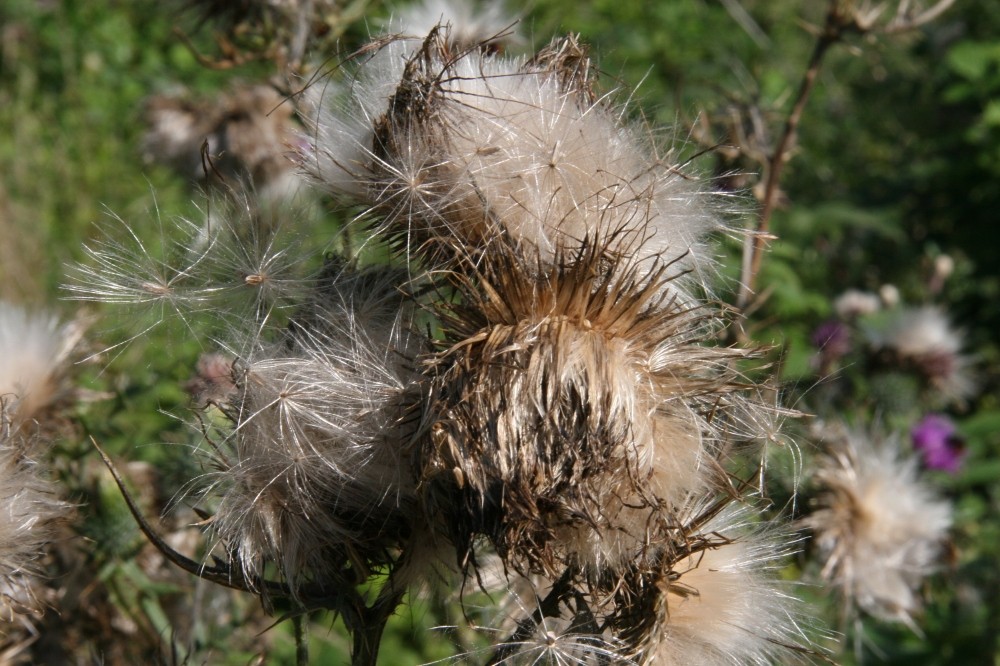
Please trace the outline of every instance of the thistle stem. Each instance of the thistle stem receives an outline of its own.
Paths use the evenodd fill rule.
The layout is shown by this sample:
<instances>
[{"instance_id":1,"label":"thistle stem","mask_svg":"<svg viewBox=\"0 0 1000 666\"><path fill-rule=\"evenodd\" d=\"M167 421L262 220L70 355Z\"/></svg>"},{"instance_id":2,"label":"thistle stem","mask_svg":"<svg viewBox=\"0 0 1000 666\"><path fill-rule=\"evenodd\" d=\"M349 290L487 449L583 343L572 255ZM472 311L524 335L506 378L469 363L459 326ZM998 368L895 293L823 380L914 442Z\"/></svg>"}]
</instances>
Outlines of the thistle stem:
<instances>
[{"instance_id":1,"label":"thistle stem","mask_svg":"<svg viewBox=\"0 0 1000 666\"><path fill-rule=\"evenodd\" d=\"M799 86L799 90L777 145L767 161L767 175L761 209L749 247L750 259L744 263L744 271L737 303L740 310L745 310L755 289L756 279L761 267L763 252L766 246L771 218L777 203L780 182L785 164L789 161L797 139L797 133L805 107L814 88L824 58L830 47L842 39L845 28L845 19L836 0L832 0L826 18L825 25L816 42L807 67Z\"/></svg>"}]
</instances>

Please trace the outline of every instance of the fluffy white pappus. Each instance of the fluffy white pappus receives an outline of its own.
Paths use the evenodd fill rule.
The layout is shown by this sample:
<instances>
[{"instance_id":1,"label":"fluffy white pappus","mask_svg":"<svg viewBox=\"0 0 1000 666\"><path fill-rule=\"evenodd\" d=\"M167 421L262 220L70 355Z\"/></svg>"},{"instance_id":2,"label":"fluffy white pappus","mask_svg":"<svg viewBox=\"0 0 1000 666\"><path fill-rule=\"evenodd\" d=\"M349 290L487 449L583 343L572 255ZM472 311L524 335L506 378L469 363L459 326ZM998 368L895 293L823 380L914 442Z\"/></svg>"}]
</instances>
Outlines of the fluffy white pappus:
<instances>
[{"instance_id":1,"label":"fluffy white pappus","mask_svg":"<svg viewBox=\"0 0 1000 666\"><path fill-rule=\"evenodd\" d=\"M304 221L308 219L308 208L291 201L285 201L279 217L263 214L255 197L246 193L221 200L213 199L205 210L205 224L196 244L188 254L198 260L191 262L186 272L194 285L205 285L202 293L205 303L213 306L210 311L212 316L228 320L234 327L246 329L248 320L260 326L266 325L275 311L290 311L295 305L308 299L315 285L313 277L304 273L302 266L309 264L310 252L303 241Z\"/></svg>"},{"instance_id":2,"label":"fluffy white pappus","mask_svg":"<svg viewBox=\"0 0 1000 666\"><path fill-rule=\"evenodd\" d=\"M439 25L448 25L450 29L450 40L457 48L478 48L490 51L504 50L508 47L521 44L524 40L514 29L519 17L508 12L501 0L419 0L403 7L395 13L395 17L386 22L385 32L424 36Z\"/></svg>"},{"instance_id":3,"label":"fluffy white pappus","mask_svg":"<svg viewBox=\"0 0 1000 666\"><path fill-rule=\"evenodd\" d=\"M406 237L408 251L417 250L424 241L457 237L470 247L484 248L501 232L552 262L560 250L599 236L619 238L616 250L626 255L680 257L679 267L700 270L708 263L701 242L707 233L722 226L723 200L658 152L648 132L623 120L623 111L592 91L588 53L572 37L557 41L528 61L494 56L475 49L456 52L448 47L446 28L431 33L414 51L412 40L392 42L361 67L357 81L351 85L354 109L347 119L338 114L319 119L317 131L332 134L321 153L355 184L355 192L385 218L391 234ZM336 190L342 178L329 179ZM374 120L374 134L365 127ZM356 187L369 182L363 193Z\"/></svg>"},{"instance_id":4,"label":"fluffy white pappus","mask_svg":"<svg viewBox=\"0 0 1000 666\"><path fill-rule=\"evenodd\" d=\"M854 289L848 289L835 299L833 306L839 317L849 320L874 313L881 309L882 302L878 295Z\"/></svg>"},{"instance_id":5,"label":"fluffy white pappus","mask_svg":"<svg viewBox=\"0 0 1000 666\"><path fill-rule=\"evenodd\" d=\"M387 38L383 43L375 42L354 56L357 62L355 72L345 80L325 79L307 87L298 98L301 111L306 123L306 130L301 139L298 159L319 185L328 191L354 203L367 203L371 178L374 122L386 112L388 101L395 91L408 59L421 40L413 38Z\"/></svg>"},{"instance_id":6,"label":"fluffy white pappus","mask_svg":"<svg viewBox=\"0 0 1000 666\"><path fill-rule=\"evenodd\" d=\"M900 362L915 369L927 380L929 384L946 398L960 403L976 394L976 381L972 375L970 359L962 354L963 338L962 332L954 328L943 310L939 307L927 306L916 308L902 308L894 312L884 329L867 331L874 347L894 354Z\"/></svg>"},{"instance_id":7,"label":"fluffy white pappus","mask_svg":"<svg viewBox=\"0 0 1000 666\"><path fill-rule=\"evenodd\" d=\"M914 618L921 608L919 588L925 577L937 569L952 518L952 507L919 479L916 458L901 456L897 436L880 439L868 433L845 429L842 439L820 459L814 478L820 490L815 511L802 522L812 531L815 547L823 563L821 577L843 594L847 615L860 609L882 620L902 622L915 629Z\"/></svg>"},{"instance_id":8,"label":"fluffy white pappus","mask_svg":"<svg viewBox=\"0 0 1000 666\"><path fill-rule=\"evenodd\" d=\"M748 666L762 666L808 660L812 650L811 628L801 601L794 596L788 583L780 579L780 571L786 559L797 548L797 540L793 535L763 524L751 506L731 503L685 538L687 544L699 543L690 554L673 561L669 573L657 583L659 591L655 609L656 625L637 654L636 662L653 666ZM688 517L692 520L699 512L695 509Z\"/></svg>"},{"instance_id":9,"label":"fluffy white pappus","mask_svg":"<svg viewBox=\"0 0 1000 666\"><path fill-rule=\"evenodd\" d=\"M23 435L5 430L0 435L0 527L0 623L14 621L15 616L38 612L38 602L34 592L41 574L41 559L45 556L46 547L53 537L57 523L66 518L70 511L70 506L59 499L55 486L36 463L25 456L25 451L34 447L23 441ZM7 632L0 625L0 637Z\"/></svg>"},{"instance_id":10,"label":"fluffy white pappus","mask_svg":"<svg viewBox=\"0 0 1000 666\"><path fill-rule=\"evenodd\" d=\"M308 581L334 581L349 561L356 573L385 562L387 552L415 527L415 492L406 445L414 436L419 415L411 413L417 381L413 358L420 344L409 330L409 313L398 290L397 271L381 270L369 274L332 276L313 305L293 321L288 339L282 344L263 345L237 365L232 431L214 447L219 474L206 477L209 493L218 498L213 525L221 541L236 553L251 581L261 576L267 563L274 563L293 589Z\"/></svg>"},{"instance_id":11,"label":"fluffy white pappus","mask_svg":"<svg viewBox=\"0 0 1000 666\"><path fill-rule=\"evenodd\" d=\"M0 365L0 401L3 405L4 416L17 424L41 418L44 411L72 393L67 377L70 356L80 343L85 328L80 321L61 324L58 317L44 312L31 312L19 306L0 301Z\"/></svg>"}]
</instances>

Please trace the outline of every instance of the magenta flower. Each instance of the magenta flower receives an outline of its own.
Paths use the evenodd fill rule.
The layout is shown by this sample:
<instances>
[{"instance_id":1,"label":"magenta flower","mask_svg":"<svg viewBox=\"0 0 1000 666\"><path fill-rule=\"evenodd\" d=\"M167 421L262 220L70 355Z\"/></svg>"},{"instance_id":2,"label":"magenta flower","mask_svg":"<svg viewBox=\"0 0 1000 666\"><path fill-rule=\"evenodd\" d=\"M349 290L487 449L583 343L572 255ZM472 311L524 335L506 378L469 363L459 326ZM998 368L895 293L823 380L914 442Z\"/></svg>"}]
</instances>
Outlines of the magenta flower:
<instances>
[{"instance_id":1,"label":"magenta flower","mask_svg":"<svg viewBox=\"0 0 1000 666\"><path fill-rule=\"evenodd\" d=\"M930 469L946 471L953 474L959 471L965 457L964 443L958 434L954 425L946 416L935 414L929 414L912 428L911 433L914 448L921 453L925 466Z\"/></svg>"},{"instance_id":2,"label":"magenta flower","mask_svg":"<svg viewBox=\"0 0 1000 666\"><path fill-rule=\"evenodd\" d=\"M840 321L833 319L820 324L814 331L810 338L811 343L818 349L818 370L820 375L826 375L830 373L839 360L848 354L851 350L851 332L847 325Z\"/></svg>"}]
</instances>

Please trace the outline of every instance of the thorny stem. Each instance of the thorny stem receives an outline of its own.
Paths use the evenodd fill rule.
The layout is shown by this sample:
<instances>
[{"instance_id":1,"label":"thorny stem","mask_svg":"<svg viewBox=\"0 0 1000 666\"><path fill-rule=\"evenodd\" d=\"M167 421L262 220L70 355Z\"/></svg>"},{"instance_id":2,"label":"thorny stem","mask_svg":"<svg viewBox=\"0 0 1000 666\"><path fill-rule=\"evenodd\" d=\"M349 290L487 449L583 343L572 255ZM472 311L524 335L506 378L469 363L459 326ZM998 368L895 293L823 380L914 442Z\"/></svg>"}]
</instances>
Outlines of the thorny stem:
<instances>
[{"instance_id":1,"label":"thorny stem","mask_svg":"<svg viewBox=\"0 0 1000 666\"><path fill-rule=\"evenodd\" d=\"M383 633L388 620L402 602L403 591L397 588L390 575L390 579L386 583L386 587L372 606L364 609L360 622L352 628L353 640L351 665L356 666L376 666L378 654Z\"/></svg>"},{"instance_id":2,"label":"thorny stem","mask_svg":"<svg viewBox=\"0 0 1000 666\"><path fill-rule=\"evenodd\" d=\"M750 259L745 264L737 305L740 310L745 310L753 293L770 227L770 220L776 205L783 168L790 158L797 136L797 132L806 104L815 85L823 59L830 47L843 38L844 24L837 0L831 0L824 27L817 40L801 83L793 107L786 120L784 130L776 147L768 159L767 176L761 209L751 242Z\"/></svg>"},{"instance_id":3,"label":"thorny stem","mask_svg":"<svg viewBox=\"0 0 1000 666\"><path fill-rule=\"evenodd\" d=\"M842 40L846 34L852 32L863 34L875 31L875 23L884 6L876 6L866 10L843 0L830 0L824 26L819 34L792 108L786 120L784 129L776 147L767 160L767 174L761 208L754 232L747 242L737 303L739 310L745 314L754 290L766 243L771 237L769 233L771 217L777 204L780 180L784 166L791 158L803 112L817 80L823 59L830 47ZM895 15L880 31L885 34L895 34L915 29L936 19L954 4L954 0L939 0L923 12L914 10L909 0L900 0Z\"/></svg>"},{"instance_id":4,"label":"thorny stem","mask_svg":"<svg viewBox=\"0 0 1000 666\"><path fill-rule=\"evenodd\" d=\"M339 589L332 595L320 589L301 589L297 595L286 585L280 582L260 579L249 579L229 563L223 562L213 566L195 561L172 549L148 522L126 486L123 478L111 459L92 436L91 441L109 470L138 526L149 541L169 561L180 568L200 578L237 590L264 595L300 599L308 609L327 609L340 614L355 639L353 666L375 666L379 643L386 622L401 601L402 593L395 588L391 579L373 606L368 608L358 593L351 588ZM309 661L302 617L305 613L297 612L290 615L296 627L297 663L304 664Z\"/></svg>"}]
</instances>

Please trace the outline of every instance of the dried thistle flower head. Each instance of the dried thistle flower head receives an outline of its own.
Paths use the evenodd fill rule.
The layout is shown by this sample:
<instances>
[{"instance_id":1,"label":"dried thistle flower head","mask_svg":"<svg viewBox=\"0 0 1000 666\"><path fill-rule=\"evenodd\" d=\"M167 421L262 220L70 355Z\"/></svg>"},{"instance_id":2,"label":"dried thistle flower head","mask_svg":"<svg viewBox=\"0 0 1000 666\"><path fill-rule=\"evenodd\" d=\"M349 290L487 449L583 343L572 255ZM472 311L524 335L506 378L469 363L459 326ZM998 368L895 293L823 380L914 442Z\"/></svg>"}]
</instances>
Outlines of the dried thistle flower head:
<instances>
[{"instance_id":1,"label":"dried thistle flower head","mask_svg":"<svg viewBox=\"0 0 1000 666\"><path fill-rule=\"evenodd\" d=\"M73 395L73 388L67 379L70 357L81 341L85 327L81 321L60 325L59 318L47 313L31 313L22 307L0 301L0 365L0 401L4 406L4 418L9 418L17 425L33 420L44 420L47 411Z\"/></svg>"},{"instance_id":2,"label":"dried thistle flower head","mask_svg":"<svg viewBox=\"0 0 1000 666\"><path fill-rule=\"evenodd\" d=\"M520 573L541 573L556 579L567 566L580 566L594 573L618 570L639 558L661 537L675 507L721 480L719 459L731 432L733 414L741 408L743 384L731 364L747 352L703 344L711 329L710 312L693 309L668 296L663 286L671 267L664 264L647 276L635 266L607 264L605 248L586 244L549 271L522 261L514 248L495 244L491 260L478 267L472 262L454 278L461 297L444 311L446 347L434 360L429 410L432 428L421 458L421 480L432 515L440 515L458 549L472 549L476 535L485 534L507 563Z\"/></svg>"},{"instance_id":3,"label":"dried thistle flower head","mask_svg":"<svg viewBox=\"0 0 1000 666\"><path fill-rule=\"evenodd\" d=\"M528 61L501 57L475 49L457 50L451 46L446 27L437 27L422 41L397 39L371 46L378 51L362 64L341 109L319 114L314 120L315 175L332 190L365 202L383 219L386 230L405 251L436 263L456 254L454 243L488 253L492 241L506 235L520 248L539 255L546 265L586 240L601 237L610 243L607 251L642 258L663 254L679 259L686 269L704 270L706 263L700 242L705 234L721 226L720 201L657 150L645 131L622 122L622 112L594 92L588 51L573 37L555 41Z\"/></svg>"},{"instance_id":4,"label":"dried thistle flower head","mask_svg":"<svg viewBox=\"0 0 1000 666\"><path fill-rule=\"evenodd\" d=\"M232 189L239 186L252 188L261 201L281 200L294 196L302 185L291 157L296 134L292 108L270 85L236 86L215 99L193 100L185 96L156 95L147 100L145 112L147 129L142 141L142 153L145 160L170 166L192 183Z\"/></svg>"},{"instance_id":5,"label":"dried thistle flower head","mask_svg":"<svg viewBox=\"0 0 1000 666\"><path fill-rule=\"evenodd\" d=\"M971 372L970 359L961 353L963 345L963 334L953 327L942 309L930 306L917 308L902 308L895 311L883 330L869 331L873 347L890 355L892 360L914 370L935 390L948 400L960 403L976 395L976 382Z\"/></svg>"},{"instance_id":6,"label":"dried thistle flower head","mask_svg":"<svg viewBox=\"0 0 1000 666\"><path fill-rule=\"evenodd\" d=\"M856 430L845 430L841 438L820 460L814 478L819 490L816 510L802 522L812 531L816 549L823 563L821 576L843 594L847 612L857 608L882 620L902 622L915 628L914 618L922 606L918 590L924 578L936 569L952 518L952 508L919 479L916 459L902 456L895 435L884 439Z\"/></svg>"},{"instance_id":7,"label":"dried thistle flower head","mask_svg":"<svg viewBox=\"0 0 1000 666\"><path fill-rule=\"evenodd\" d=\"M769 524L752 504L733 503L724 498L713 501L704 496L677 510L672 526L651 557L605 582L609 589L588 588L566 573L557 580L512 578L507 604L500 609L502 618L508 620L508 639L497 643L490 663L530 664L545 663L602 664L608 663L659 666L687 665L726 666L808 662L816 653L810 649L816 630L800 600L791 595L791 584L781 579L780 572L799 541L790 534Z\"/></svg>"},{"instance_id":8,"label":"dried thistle flower head","mask_svg":"<svg viewBox=\"0 0 1000 666\"><path fill-rule=\"evenodd\" d=\"M428 562L454 557L463 576L479 578L480 561L495 553L505 573L548 586L534 597L541 611L512 621L511 640L497 644L493 663L547 659L592 663L707 658L719 663L762 663L793 639L783 596L753 595L772 588L755 563L770 562L775 552L744 535L723 505L750 492L728 474L731 453L745 441L772 435L777 411L740 371L752 351L718 346L719 313L684 276L705 271L702 238L722 224L716 198L657 150L647 131L623 122L621 111L595 92L589 52L573 37L557 40L528 60L500 57L487 48L459 44L439 25L424 38L388 37L359 50L356 80L336 87L341 106L322 105L320 86L313 86L312 144L302 154L331 193L363 206L373 235L397 250L389 258L403 267L359 270L336 258L279 313L269 297L258 301L251 318L216 308L233 300L225 276L258 286L270 257L287 266L264 232L261 252L228 252L225 238L200 234L178 270L154 258L133 233L139 249L122 257L110 251L92 253L113 278L110 287L99 269L88 271L77 295L161 307L183 305L230 324L234 389L219 404L232 423L206 433L213 472L202 478L216 536L234 575L266 596L272 590L329 604L329 589L351 592L378 571L389 576L373 605L343 613L363 648L369 619L392 608ZM704 647L694 606L673 599L684 576L713 600L718 647ZM751 625L746 604L761 605L770 630ZM221 251L224 265L260 265L262 270L212 270ZM711 510L690 511L721 491L726 497ZM235 249L259 247L236 228ZM277 570L282 583L261 582L268 570ZM152 277L126 278L132 265ZM728 554L709 569L715 550ZM724 595L742 606L726 610Z\"/></svg>"},{"instance_id":9,"label":"dried thistle flower head","mask_svg":"<svg viewBox=\"0 0 1000 666\"><path fill-rule=\"evenodd\" d=\"M284 341L251 346L235 366L236 391L229 399L233 427L212 447L218 474L207 477L209 495L218 498L212 527L231 553L235 554L249 580L261 577L267 564L273 562L294 590L305 583L339 581L350 563L355 585L366 578L371 567L388 562L388 549L398 545L413 528L414 489L405 448L417 424L409 412L416 400L414 356L421 346L409 325L409 307L398 288L403 274L392 269L373 269L358 273L342 265L321 278L315 300L304 307Z\"/></svg>"}]
</instances>

